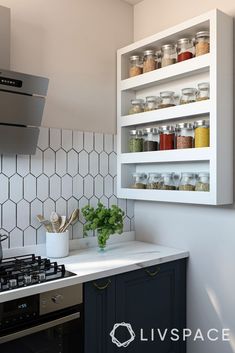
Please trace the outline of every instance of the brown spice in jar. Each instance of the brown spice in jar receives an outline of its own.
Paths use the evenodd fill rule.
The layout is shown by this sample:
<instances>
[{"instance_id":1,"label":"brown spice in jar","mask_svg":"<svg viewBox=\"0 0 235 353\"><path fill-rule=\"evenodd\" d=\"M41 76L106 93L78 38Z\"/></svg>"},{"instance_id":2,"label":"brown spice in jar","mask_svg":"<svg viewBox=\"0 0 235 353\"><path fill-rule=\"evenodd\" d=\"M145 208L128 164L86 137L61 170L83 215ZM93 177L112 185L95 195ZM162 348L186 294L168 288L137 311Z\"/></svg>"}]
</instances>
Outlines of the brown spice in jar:
<instances>
[{"instance_id":1,"label":"brown spice in jar","mask_svg":"<svg viewBox=\"0 0 235 353\"><path fill-rule=\"evenodd\" d=\"M159 189L164 190L176 190L176 187L172 185L161 185L161 188Z\"/></svg>"},{"instance_id":2,"label":"brown spice in jar","mask_svg":"<svg viewBox=\"0 0 235 353\"><path fill-rule=\"evenodd\" d=\"M159 104L158 108L160 109L164 108L171 107L175 106L175 104L161 104L163 103Z\"/></svg>"},{"instance_id":3,"label":"brown spice in jar","mask_svg":"<svg viewBox=\"0 0 235 353\"><path fill-rule=\"evenodd\" d=\"M159 189L157 190L161 189L162 184L159 182L154 182L147 184L146 189Z\"/></svg>"},{"instance_id":4,"label":"brown spice in jar","mask_svg":"<svg viewBox=\"0 0 235 353\"><path fill-rule=\"evenodd\" d=\"M137 66L134 66L130 68L129 71L129 77L132 77L137 76L143 73L141 72L143 71L141 67Z\"/></svg>"},{"instance_id":5,"label":"brown spice in jar","mask_svg":"<svg viewBox=\"0 0 235 353\"><path fill-rule=\"evenodd\" d=\"M144 60L143 67L143 73L149 72L155 70L156 66L156 62L155 62L154 58L147 58Z\"/></svg>"},{"instance_id":6,"label":"brown spice in jar","mask_svg":"<svg viewBox=\"0 0 235 353\"><path fill-rule=\"evenodd\" d=\"M177 139L176 143L177 145L177 149L193 148L193 137L191 136L178 136Z\"/></svg>"},{"instance_id":7,"label":"brown spice in jar","mask_svg":"<svg viewBox=\"0 0 235 353\"><path fill-rule=\"evenodd\" d=\"M206 96L204 97L196 97L198 98L195 100L200 101L208 100L209 99L208 95L206 98Z\"/></svg>"},{"instance_id":8,"label":"brown spice in jar","mask_svg":"<svg viewBox=\"0 0 235 353\"><path fill-rule=\"evenodd\" d=\"M131 184L131 188L138 189L145 189L145 184L141 183L136 183L132 185Z\"/></svg>"},{"instance_id":9,"label":"brown spice in jar","mask_svg":"<svg viewBox=\"0 0 235 353\"><path fill-rule=\"evenodd\" d=\"M162 58L162 67L165 67L176 63L176 59L174 58Z\"/></svg>"},{"instance_id":10,"label":"brown spice in jar","mask_svg":"<svg viewBox=\"0 0 235 353\"><path fill-rule=\"evenodd\" d=\"M210 46L208 42L204 41L200 41L196 44L196 48L195 53L196 57L202 55L209 53L210 49Z\"/></svg>"},{"instance_id":11,"label":"brown spice in jar","mask_svg":"<svg viewBox=\"0 0 235 353\"><path fill-rule=\"evenodd\" d=\"M179 188L180 191L195 191L195 186L190 184L186 184L184 185L180 185Z\"/></svg>"}]
</instances>

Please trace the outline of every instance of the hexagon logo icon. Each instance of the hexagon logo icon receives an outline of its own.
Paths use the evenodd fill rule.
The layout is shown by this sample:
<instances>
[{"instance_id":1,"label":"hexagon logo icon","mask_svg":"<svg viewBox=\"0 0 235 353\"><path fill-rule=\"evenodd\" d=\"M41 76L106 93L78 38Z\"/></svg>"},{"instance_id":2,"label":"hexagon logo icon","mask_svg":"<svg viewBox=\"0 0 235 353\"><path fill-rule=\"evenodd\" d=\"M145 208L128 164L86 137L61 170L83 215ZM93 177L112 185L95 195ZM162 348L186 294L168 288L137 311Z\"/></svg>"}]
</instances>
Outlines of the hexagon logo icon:
<instances>
[{"instance_id":1,"label":"hexagon logo icon","mask_svg":"<svg viewBox=\"0 0 235 353\"><path fill-rule=\"evenodd\" d=\"M118 348L122 347L126 348L134 340L136 336L132 328L131 324L123 322L122 323L118 323L114 324L112 331L110 333L111 339L112 337L112 341ZM116 331L119 327L123 327L126 328L130 335L130 337L127 341L121 342L119 341L115 335Z\"/></svg>"}]
</instances>

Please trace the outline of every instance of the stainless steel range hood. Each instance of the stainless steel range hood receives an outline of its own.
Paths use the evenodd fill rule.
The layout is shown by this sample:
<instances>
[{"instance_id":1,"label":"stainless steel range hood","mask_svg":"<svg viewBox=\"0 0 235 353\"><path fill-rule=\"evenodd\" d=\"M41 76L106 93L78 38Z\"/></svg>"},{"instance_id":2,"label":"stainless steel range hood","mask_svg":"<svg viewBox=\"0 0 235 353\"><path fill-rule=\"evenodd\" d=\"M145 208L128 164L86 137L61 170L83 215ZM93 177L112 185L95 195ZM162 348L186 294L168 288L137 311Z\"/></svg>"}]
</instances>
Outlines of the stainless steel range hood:
<instances>
[{"instance_id":1,"label":"stainless steel range hood","mask_svg":"<svg viewBox=\"0 0 235 353\"><path fill-rule=\"evenodd\" d=\"M39 135L39 127L41 124L45 103L45 99L47 94L49 80L46 78L5 70L0 70L0 152L2 154L6 153L21 154L35 154Z\"/></svg>"}]
</instances>

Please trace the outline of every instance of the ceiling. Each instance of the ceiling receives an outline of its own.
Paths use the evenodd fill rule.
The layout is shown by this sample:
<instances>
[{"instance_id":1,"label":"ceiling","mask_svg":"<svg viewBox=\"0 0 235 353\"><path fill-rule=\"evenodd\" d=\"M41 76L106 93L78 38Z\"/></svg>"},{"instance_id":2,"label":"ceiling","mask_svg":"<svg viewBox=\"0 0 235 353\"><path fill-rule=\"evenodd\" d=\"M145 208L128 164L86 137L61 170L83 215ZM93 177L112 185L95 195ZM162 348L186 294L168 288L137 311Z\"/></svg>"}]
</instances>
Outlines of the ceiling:
<instances>
[{"instance_id":1,"label":"ceiling","mask_svg":"<svg viewBox=\"0 0 235 353\"><path fill-rule=\"evenodd\" d=\"M126 2L132 5L135 5L141 2L143 0L123 0Z\"/></svg>"}]
</instances>

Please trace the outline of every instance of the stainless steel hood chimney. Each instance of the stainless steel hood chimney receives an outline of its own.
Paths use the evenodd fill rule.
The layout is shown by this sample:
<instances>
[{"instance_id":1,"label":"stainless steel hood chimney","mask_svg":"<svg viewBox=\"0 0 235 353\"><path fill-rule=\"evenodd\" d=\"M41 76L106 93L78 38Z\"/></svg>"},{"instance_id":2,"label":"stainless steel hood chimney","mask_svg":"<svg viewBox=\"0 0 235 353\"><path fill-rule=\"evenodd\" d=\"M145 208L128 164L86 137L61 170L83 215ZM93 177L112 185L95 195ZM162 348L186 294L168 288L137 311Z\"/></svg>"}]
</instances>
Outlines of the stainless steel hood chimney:
<instances>
[{"instance_id":1,"label":"stainless steel hood chimney","mask_svg":"<svg viewBox=\"0 0 235 353\"><path fill-rule=\"evenodd\" d=\"M0 70L0 153L29 154L35 154L39 133L39 127L41 124L45 102L45 98L47 94L49 80L46 78L24 74L12 71Z\"/></svg>"}]
</instances>

